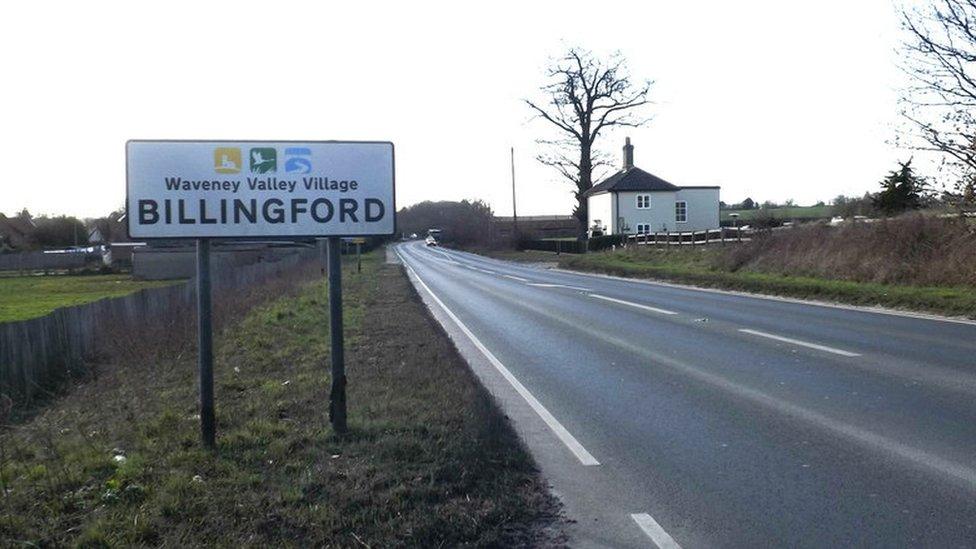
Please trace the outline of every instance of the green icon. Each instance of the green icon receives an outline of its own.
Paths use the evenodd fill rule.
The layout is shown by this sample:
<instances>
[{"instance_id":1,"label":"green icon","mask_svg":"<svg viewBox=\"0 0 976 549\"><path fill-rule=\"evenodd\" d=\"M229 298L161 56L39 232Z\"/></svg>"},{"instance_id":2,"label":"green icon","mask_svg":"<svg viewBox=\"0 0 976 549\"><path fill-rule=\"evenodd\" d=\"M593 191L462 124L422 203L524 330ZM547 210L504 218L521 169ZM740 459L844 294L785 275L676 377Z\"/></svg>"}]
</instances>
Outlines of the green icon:
<instances>
[{"instance_id":1,"label":"green icon","mask_svg":"<svg viewBox=\"0 0 976 549\"><path fill-rule=\"evenodd\" d=\"M265 174L266 173L275 173L277 167L276 150L273 148L252 148L250 151L250 171L253 173Z\"/></svg>"}]
</instances>

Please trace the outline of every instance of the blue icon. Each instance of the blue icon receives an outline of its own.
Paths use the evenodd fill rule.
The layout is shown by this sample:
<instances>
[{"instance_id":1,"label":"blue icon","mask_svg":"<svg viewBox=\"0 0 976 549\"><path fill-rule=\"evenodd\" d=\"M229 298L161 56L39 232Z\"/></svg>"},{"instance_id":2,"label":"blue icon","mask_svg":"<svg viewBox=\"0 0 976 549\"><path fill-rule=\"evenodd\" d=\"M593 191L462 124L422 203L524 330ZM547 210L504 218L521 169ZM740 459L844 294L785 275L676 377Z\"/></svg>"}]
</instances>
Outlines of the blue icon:
<instances>
[{"instance_id":1,"label":"blue icon","mask_svg":"<svg viewBox=\"0 0 976 549\"><path fill-rule=\"evenodd\" d=\"M285 148L285 173L307 174L311 172L312 166L310 157L312 151L308 148L297 147L295 148Z\"/></svg>"}]
</instances>

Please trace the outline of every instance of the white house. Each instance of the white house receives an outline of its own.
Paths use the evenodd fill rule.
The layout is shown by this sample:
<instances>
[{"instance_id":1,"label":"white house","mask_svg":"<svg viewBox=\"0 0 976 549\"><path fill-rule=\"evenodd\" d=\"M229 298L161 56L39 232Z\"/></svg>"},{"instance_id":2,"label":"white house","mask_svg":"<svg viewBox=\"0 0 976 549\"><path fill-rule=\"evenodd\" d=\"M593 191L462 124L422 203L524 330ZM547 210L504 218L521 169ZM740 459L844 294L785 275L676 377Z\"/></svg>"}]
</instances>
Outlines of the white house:
<instances>
[{"instance_id":1,"label":"white house","mask_svg":"<svg viewBox=\"0 0 976 549\"><path fill-rule=\"evenodd\" d=\"M634 166L633 161L633 147L627 137L623 150L623 166L621 170L595 186L585 193L588 206L588 230L591 236L595 234L641 234L666 231L675 232L699 231L720 227L719 209L720 186L677 186Z\"/></svg>"}]
</instances>

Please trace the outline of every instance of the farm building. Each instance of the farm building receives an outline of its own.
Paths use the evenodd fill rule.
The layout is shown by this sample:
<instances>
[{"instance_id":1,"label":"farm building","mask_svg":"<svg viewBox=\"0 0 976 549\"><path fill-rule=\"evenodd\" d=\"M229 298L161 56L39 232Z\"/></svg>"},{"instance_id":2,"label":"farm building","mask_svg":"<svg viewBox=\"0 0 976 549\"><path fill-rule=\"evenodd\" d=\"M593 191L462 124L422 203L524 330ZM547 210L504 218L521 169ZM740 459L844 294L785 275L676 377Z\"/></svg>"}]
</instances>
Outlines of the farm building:
<instances>
[{"instance_id":1,"label":"farm building","mask_svg":"<svg viewBox=\"0 0 976 549\"><path fill-rule=\"evenodd\" d=\"M675 232L700 231L719 228L719 201L720 186L678 186L634 166L634 148L627 137L623 150L623 162L621 170L593 187L585 193L588 205L588 231L591 236L606 234L643 234L666 231Z\"/></svg>"},{"instance_id":2,"label":"farm building","mask_svg":"<svg viewBox=\"0 0 976 549\"><path fill-rule=\"evenodd\" d=\"M519 216L517 221L519 233L535 238L557 238L576 237L579 231L578 224L575 217L568 215L546 215L544 216ZM514 225L512 216L496 216L492 218L493 237L501 239L510 238L513 234Z\"/></svg>"}]
</instances>

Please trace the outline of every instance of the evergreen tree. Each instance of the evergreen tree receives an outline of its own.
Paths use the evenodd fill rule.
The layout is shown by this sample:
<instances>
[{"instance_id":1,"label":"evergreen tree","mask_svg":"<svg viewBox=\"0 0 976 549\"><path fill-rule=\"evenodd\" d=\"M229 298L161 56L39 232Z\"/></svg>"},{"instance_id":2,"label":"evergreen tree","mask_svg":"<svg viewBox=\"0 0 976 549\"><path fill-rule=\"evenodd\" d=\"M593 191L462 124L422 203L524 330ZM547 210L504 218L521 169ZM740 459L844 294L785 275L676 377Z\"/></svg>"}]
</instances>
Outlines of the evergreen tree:
<instances>
[{"instance_id":1,"label":"evergreen tree","mask_svg":"<svg viewBox=\"0 0 976 549\"><path fill-rule=\"evenodd\" d=\"M894 215L908 210L920 208L923 204L923 196L926 184L924 180L916 175L911 165L912 159L906 162L899 162L900 167L890 173L881 183L882 190L873 197L873 201L876 208L886 215Z\"/></svg>"}]
</instances>

